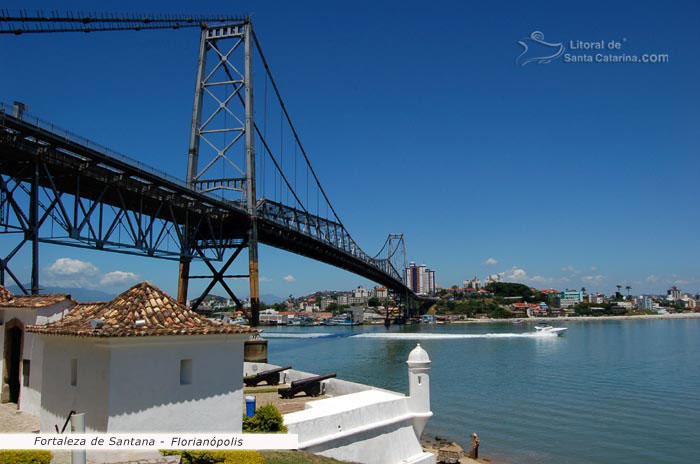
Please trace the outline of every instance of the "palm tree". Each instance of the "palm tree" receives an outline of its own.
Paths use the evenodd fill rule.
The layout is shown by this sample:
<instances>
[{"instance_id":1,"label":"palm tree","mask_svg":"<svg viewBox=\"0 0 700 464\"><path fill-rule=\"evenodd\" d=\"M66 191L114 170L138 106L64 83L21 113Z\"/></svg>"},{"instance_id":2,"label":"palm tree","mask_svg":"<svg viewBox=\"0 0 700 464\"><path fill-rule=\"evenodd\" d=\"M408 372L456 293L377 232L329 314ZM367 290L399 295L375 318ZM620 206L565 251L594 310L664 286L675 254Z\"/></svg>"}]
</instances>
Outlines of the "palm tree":
<instances>
[{"instance_id":1,"label":"palm tree","mask_svg":"<svg viewBox=\"0 0 700 464\"><path fill-rule=\"evenodd\" d=\"M621 295L620 291L622 287L621 285L616 285L617 289L616 296L615 294L616 299L621 299Z\"/></svg>"},{"instance_id":2,"label":"palm tree","mask_svg":"<svg viewBox=\"0 0 700 464\"><path fill-rule=\"evenodd\" d=\"M632 287L628 285L624 288L626 288L628 295L627 294L628 298L629 300L630 295L630 291Z\"/></svg>"}]
</instances>

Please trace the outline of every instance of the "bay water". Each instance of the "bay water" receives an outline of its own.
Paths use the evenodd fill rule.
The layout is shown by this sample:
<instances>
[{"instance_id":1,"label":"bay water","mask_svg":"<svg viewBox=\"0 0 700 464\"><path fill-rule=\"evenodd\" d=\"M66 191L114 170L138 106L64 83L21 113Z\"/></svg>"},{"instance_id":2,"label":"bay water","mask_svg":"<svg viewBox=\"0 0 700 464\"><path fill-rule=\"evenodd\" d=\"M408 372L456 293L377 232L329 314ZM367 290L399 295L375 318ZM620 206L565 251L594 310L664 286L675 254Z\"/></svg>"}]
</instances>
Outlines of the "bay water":
<instances>
[{"instance_id":1,"label":"bay water","mask_svg":"<svg viewBox=\"0 0 700 464\"><path fill-rule=\"evenodd\" d=\"M425 348L432 360L431 385L432 417L425 432L457 441L466 447L469 434L476 431L481 439L480 455L511 463L700 463L700 319L675 319L671 320L639 320L563 322L552 324L569 328L562 337L534 336L533 324L491 323L434 325L331 327L266 327L262 336L269 339L269 362L319 374L335 372L339 378L408 393L406 358L418 342Z\"/></svg>"}]
</instances>

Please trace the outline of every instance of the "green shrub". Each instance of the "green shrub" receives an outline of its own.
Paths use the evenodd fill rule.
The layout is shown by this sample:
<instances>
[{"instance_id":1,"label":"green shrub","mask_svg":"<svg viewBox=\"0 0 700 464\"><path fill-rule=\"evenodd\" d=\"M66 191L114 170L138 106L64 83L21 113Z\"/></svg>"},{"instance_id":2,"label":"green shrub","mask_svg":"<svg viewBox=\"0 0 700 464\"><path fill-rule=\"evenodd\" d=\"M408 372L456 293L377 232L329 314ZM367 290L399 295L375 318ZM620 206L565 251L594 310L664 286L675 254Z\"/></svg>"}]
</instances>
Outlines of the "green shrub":
<instances>
[{"instance_id":1,"label":"green shrub","mask_svg":"<svg viewBox=\"0 0 700 464\"><path fill-rule=\"evenodd\" d=\"M264 464L265 460L260 454L254 451L226 451L204 450L165 450L160 453L166 455L181 455L181 464Z\"/></svg>"},{"instance_id":2,"label":"green shrub","mask_svg":"<svg viewBox=\"0 0 700 464\"><path fill-rule=\"evenodd\" d=\"M34 450L2 450L0 453L0 464L49 464L52 458L52 453L48 451Z\"/></svg>"},{"instance_id":3,"label":"green shrub","mask_svg":"<svg viewBox=\"0 0 700 464\"><path fill-rule=\"evenodd\" d=\"M243 432L248 433L287 433L287 428L283 424L283 419L282 415L276 407L270 403L257 409L253 417L252 418L244 417L243 422Z\"/></svg>"}]
</instances>

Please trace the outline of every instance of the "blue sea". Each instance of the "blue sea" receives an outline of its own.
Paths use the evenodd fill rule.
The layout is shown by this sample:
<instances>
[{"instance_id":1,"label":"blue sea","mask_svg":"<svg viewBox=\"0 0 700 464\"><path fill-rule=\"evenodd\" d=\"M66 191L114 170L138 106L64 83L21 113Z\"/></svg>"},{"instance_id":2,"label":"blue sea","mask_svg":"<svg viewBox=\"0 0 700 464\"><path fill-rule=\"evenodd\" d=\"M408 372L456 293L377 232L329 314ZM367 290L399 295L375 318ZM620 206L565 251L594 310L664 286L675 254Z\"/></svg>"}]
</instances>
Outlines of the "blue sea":
<instances>
[{"instance_id":1,"label":"blue sea","mask_svg":"<svg viewBox=\"0 0 700 464\"><path fill-rule=\"evenodd\" d=\"M433 416L425 432L458 441L466 447L469 434L477 432L481 440L480 455L509 463L700 463L700 319L657 320L562 322L553 325L569 328L562 337L532 337L533 325L504 323L433 325L336 327L266 327L263 335L269 339L269 361L320 374L334 372L341 378L408 393L406 357L417 342L426 349L432 359L431 390Z\"/></svg>"}]
</instances>

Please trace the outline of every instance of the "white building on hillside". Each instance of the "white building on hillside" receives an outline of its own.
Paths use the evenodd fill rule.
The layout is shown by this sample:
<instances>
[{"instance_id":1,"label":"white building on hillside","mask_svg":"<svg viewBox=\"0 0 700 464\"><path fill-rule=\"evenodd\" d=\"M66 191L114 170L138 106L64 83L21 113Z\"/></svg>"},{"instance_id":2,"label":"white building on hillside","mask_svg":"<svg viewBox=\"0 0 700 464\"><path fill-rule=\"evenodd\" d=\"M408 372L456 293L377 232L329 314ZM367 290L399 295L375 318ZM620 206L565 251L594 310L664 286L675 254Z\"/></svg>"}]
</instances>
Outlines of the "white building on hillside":
<instances>
[{"instance_id":1,"label":"white building on hillside","mask_svg":"<svg viewBox=\"0 0 700 464\"><path fill-rule=\"evenodd\" d=\"M240 432L242 428L243 343L255 330L245 326L214 322L198 315L149 283L143 281L107 303L77 305L60 320L43 325L28 326L26 330L43 340L43 373L40 422L42 432L53 432L55 424L63 424L71 409L85 414L86 433L111 432Z\"/></svg>"},{"instance_id":2,"label":"white building on hillside","mask_svg":"<svg viewBox=\"0 0 700 464\"><path fill-rule=\"evenodd\" d=\"M650 296L644 295L642 296L637 297L637 305L640 310L643 310L652 311L656 308L654 308L654 302L653 300Z\"/></svg>"},{"instance_id":3,"label":"white building on hillside","mask_svg":"<svg viewBox=\"0 0 700 464\"><path fill-rule=\"evenodd\" d=\"M381 286L375 286L373 290L373 297L380 299L387 299L389 295L388 294L388 289L385 287Z\"/></svg>"},{"instance_id":4,"label":"white building on hillside","mask_svg":"<svg viewBox=\"0 0 700 464\"><path fill-rule=\"evenodd\" d=\"M28 296L14 295L0 285L0 345L3 355L0 359L0 370L2 377L0 396L2 403L16 403L20 411L38 416L40 411L43 356L43 346L40 338L31 333L27 333L25 329L28 325L45 324L61 318L63 314L77 303L69 295L57 294Z\"/></svg>"}]
</instances>

